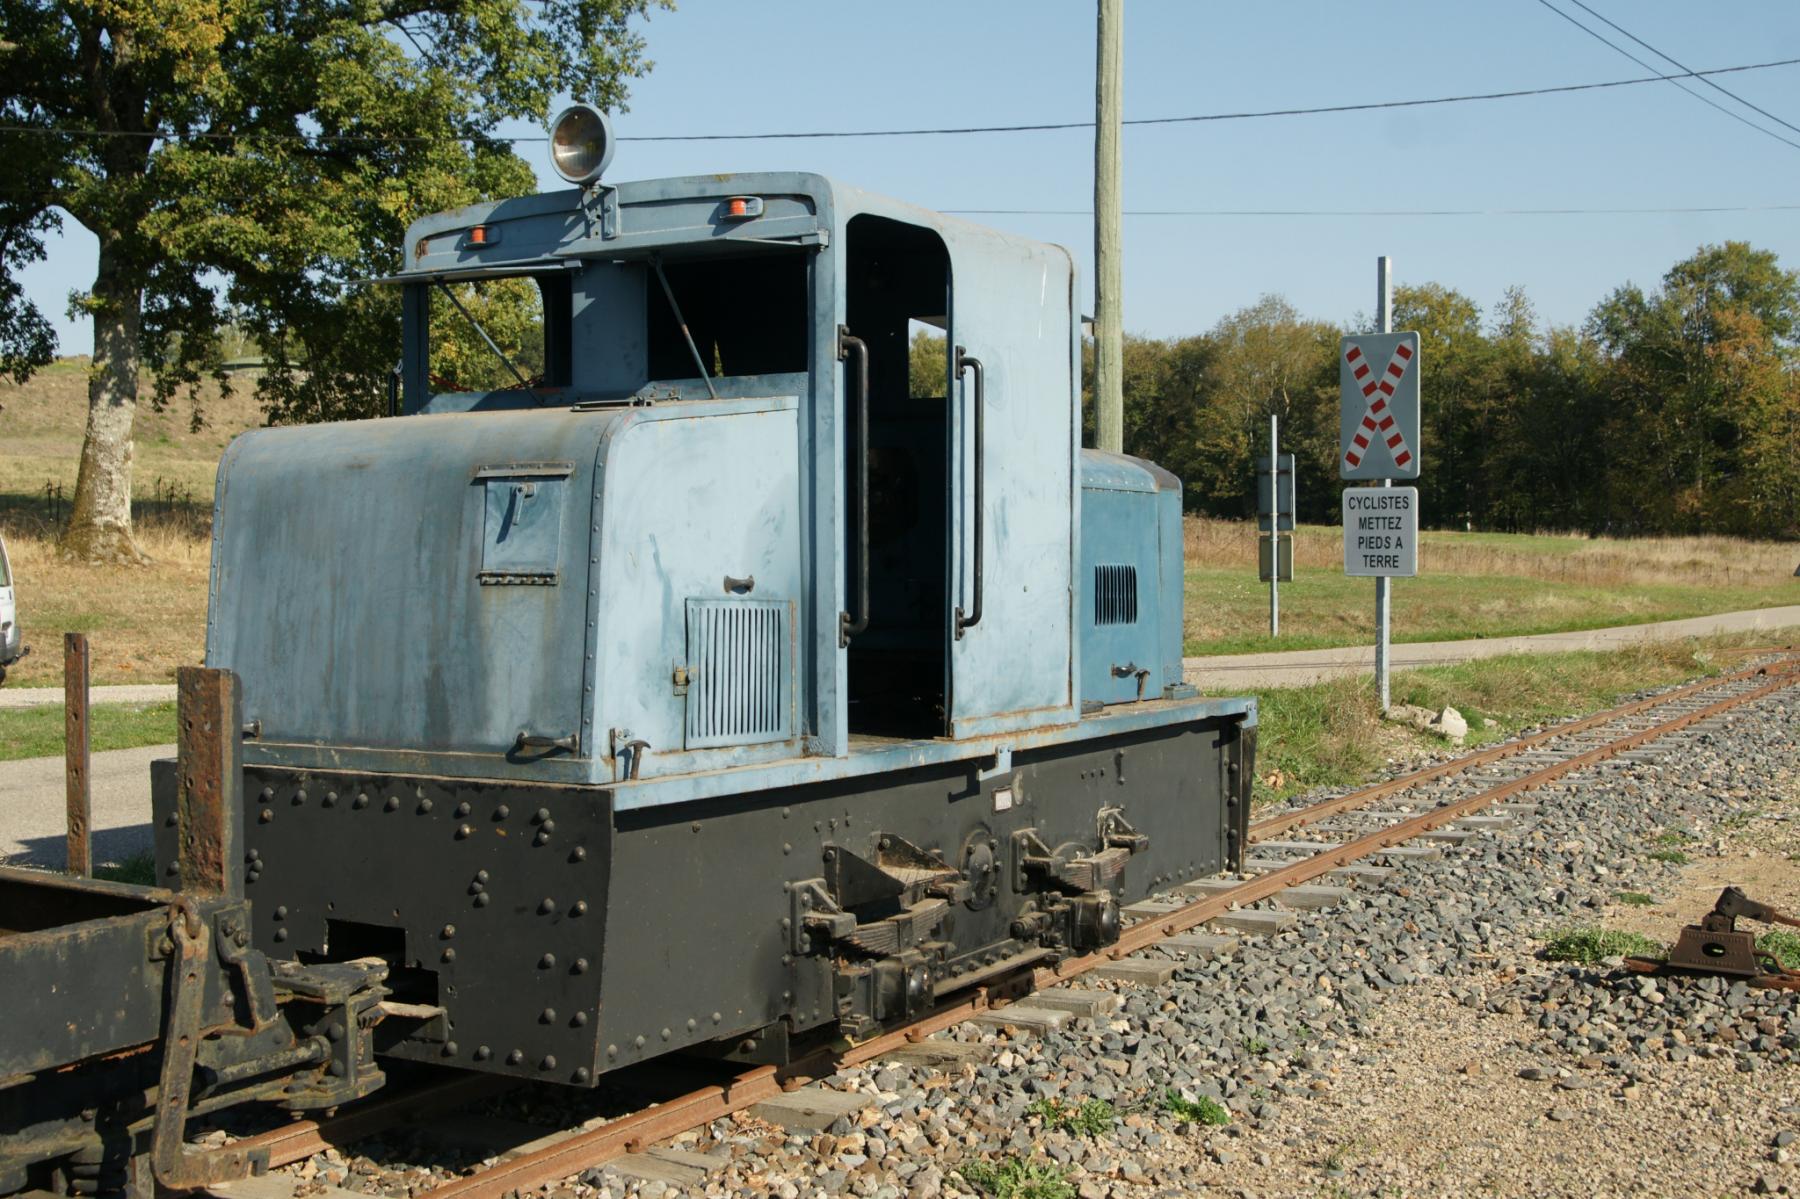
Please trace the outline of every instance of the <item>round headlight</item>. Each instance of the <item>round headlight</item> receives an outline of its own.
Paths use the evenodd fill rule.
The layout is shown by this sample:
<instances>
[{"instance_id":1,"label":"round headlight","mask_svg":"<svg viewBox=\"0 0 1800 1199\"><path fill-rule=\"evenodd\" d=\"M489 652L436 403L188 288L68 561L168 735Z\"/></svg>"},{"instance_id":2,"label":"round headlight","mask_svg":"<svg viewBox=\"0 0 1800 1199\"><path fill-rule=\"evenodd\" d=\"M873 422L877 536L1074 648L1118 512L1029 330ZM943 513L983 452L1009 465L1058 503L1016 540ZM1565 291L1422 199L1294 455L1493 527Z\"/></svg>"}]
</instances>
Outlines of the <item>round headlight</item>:
<instances>
[{"instance_id":1,"label":"round headlight","mask_svg":"<svg viewBox=\"0 0 1800 1199\"><path fill-rule=\"evenodd\" d=\"M578 185L593 181L601 175L613 157L614 141L609 120L603 112L591 105L577 103L560 113L550 124L550 144L553 169L565 180Z\"/></svg>"}]
</instances>

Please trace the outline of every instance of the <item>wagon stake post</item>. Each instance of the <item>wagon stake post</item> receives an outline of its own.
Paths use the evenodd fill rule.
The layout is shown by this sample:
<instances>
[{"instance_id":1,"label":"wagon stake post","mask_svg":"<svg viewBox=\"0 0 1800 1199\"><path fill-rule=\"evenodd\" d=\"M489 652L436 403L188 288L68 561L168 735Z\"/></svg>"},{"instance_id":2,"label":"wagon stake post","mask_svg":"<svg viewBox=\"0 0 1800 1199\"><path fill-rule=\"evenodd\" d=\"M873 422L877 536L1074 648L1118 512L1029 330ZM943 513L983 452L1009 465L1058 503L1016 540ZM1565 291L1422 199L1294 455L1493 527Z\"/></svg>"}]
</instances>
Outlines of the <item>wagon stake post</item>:
<instances>
[{"instance_id":1,"label":"wagon stake post","mask_svg":"<svg viewBox=\"0 0 1800 1199\"><path fill-rule=\"evenodd\" d=\"M64 635L66 830L66 868L69 873L83 877L91 876L91 764L89 710L90 702L90 652L86 634L69 632Z\"/></svg>"}]
</instances>

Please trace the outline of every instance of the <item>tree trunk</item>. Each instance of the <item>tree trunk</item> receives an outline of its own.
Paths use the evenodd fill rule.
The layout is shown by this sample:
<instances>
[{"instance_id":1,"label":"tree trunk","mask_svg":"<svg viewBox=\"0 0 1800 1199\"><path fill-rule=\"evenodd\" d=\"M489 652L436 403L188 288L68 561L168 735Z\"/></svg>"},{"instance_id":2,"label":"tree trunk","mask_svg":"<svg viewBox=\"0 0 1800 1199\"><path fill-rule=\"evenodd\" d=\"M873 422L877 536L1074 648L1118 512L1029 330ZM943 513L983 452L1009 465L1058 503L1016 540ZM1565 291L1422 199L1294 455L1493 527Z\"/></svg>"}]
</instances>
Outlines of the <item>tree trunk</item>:
<instances>
[{"instance_id":1,"label":"tree trunk","mask_svg":"<svg viewBox=\"0 0 1800 1199\"><path fill-rule=\"evenodd\" d=\"M94 333L94 354L89 376L88 415L70 521L60 544L63 555L91 562L142 564L149 560L134 540L131 511L133 448L132 434L137 404L142 288L126 279L116 235L100 235L99 263L91 304Z\"/></svg>"}]
</instances>

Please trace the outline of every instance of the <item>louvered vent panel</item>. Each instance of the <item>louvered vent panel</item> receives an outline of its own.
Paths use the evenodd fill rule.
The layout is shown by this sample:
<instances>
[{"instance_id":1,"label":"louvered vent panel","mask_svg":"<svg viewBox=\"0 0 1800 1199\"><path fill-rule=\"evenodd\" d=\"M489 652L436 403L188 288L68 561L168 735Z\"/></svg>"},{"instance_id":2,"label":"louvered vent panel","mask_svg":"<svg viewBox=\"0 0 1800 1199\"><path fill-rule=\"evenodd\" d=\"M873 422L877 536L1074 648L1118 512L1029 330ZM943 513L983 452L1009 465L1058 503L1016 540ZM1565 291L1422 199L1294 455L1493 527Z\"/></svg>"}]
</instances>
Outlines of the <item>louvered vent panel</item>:
<instances>
[{"instance_id":1,"label":"louvered vent panel","mask_svg":"<svg viewBox=\"0 0 1800 1199\"><path fill-rule=\"evenodd\" d=\"M1135 624L1138 617L1136 566L1102 564L1095 567L1094 584L1094 621L1096 625Z\"/></svg>"},{"instance_id":2,"label":"louvered vent panel","mask_svg":"<svg viewBox=\"0 0 1800 1199\"><path fill-rule=\"evenodd\" d=\"M685 746L690 749L763 743L788 739L792 729L790 609L785 601L690 599L686 605L689 678Z\"/></svg>"}]
</instances>

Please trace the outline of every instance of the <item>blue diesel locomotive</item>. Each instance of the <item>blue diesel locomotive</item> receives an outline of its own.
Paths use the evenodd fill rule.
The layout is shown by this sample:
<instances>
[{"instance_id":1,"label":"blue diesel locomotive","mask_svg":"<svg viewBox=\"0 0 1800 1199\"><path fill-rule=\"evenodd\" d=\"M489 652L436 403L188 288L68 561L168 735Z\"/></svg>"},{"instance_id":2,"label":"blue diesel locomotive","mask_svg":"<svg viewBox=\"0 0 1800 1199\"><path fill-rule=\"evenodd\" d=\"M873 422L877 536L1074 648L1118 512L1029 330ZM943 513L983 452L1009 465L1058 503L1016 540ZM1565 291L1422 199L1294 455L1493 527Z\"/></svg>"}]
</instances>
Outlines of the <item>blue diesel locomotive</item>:
<instances>
[{"instance_id":1,"label":"blue diesel locomotive","mask_svg":"<svg viewBox=\"0 0 1800 1199\"><path fill-rule=\"evenodd\" d=\"M577 106L555 122L555 162L576 189L475 206L417 221L405 238L403 356L396 418L254 431L234 441L220 464L206 655L243 680L247 880L257 946L277 958L388 958L397 994L433 1015L385 1052L580 1084L652 1055L707 1044L767 1054L814 1033L863 1035L979 980L1111 941L1124 902L1234 864L1245 834L1255 719L1250 699L1199 699L1183 681L1180 483L1148 462L1081 449L1077 276L1069 254L802 173L741 174L603 183L610 131L597 111ZM480 287L528 287L542 321L541 359L507 387L464 391L438 367L433 329L464 320L520 376L480 323ZM910 370L913 332L943 330L941 375Z\"/></svg>"}]
</instances>

